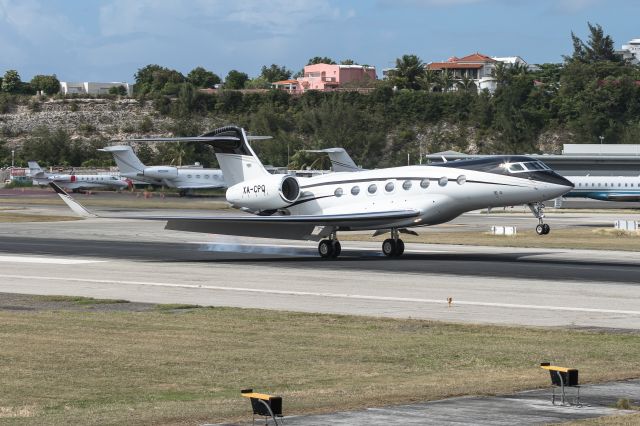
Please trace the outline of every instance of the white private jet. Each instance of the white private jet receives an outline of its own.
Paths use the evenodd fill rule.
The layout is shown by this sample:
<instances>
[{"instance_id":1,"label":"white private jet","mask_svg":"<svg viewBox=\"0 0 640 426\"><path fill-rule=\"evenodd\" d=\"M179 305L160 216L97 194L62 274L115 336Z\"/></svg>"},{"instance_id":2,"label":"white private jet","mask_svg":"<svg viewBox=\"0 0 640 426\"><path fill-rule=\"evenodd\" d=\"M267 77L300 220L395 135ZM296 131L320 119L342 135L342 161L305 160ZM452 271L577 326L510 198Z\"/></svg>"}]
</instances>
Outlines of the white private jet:
<instances>
[{"instance_id":1,"label":"white private jet","mask_svg":"<svg viewBox=\"0 0 640 426\"><path fill-rule=\"evenodd\" d=\"M268 173L252 149L244 129L234 126L227 126L198 137L172 139L184 142L202 142L212 145L229 187L226 193L227 200L235 207L254 214L252 216L186 217L149 217L145 219L167 220L165 229L228 235L287 239L320 240L318 250L322 258L334 258L340 255L341 247L337 232L363 230L372 230L379 234L389 231L391 236L382 243L382 251L387 257L400 256L404 250L404 244L399 233L415 233L407 228L440 224L451 220L463 213L483 208L527 204L540 222L536 228L539 235L549 233L549 226L543 222L543 201L561 196L573 188L573 184L553 171L541 162L525 156L505 156L444 163L433 166L407 166L345 173L339 172L307 178L298 178L288 175L273 175ZM63 200L77 213L84 216L94 216L56 186L51 184ZM529 173L515 173L521 166L529 169Z\"/></svg>"},{"instance_id":2,"label":"white private jet","mask_svg":"<svg viewBox=\"0 0 640 426\"><path fill-rule=\"evenodd\" d=\"M566 176L567 179L574 183L574 189L568 193L563 197L582 197L605 201L628 202L635 202L640 201L640 176Z\"/></svg>"},{"instance_id":3,"label":"white private jet","mask_svg":"<svg viewBox=\"0 0 640 426\"><path fill-rule=\"evenodd\" d=\"M182 168L170 166L145 166L135 154L130 146L124 145L118 145L99 149L99 151L111 153L119 169L121 176L140 181L152 184L165 186L178 189L181 195L185 195L188 190L197 189L212 189L225 188L226 186L222 172L218 169Z\"/></svg>"},{"instance_id":4,"label":"white private jet","mask_svg":"<svg viewBox=\"0 0 640 426\"><path fill-rule=\"evenodd\" d=\"M118 176L99 174L63 174L47 173L40 167L36 161L28 161L30 175L35 185L47 185L52 182L58 183L58 185L76 192L83 190L97 188L103 188L121 190L131 186L131 182L127 179L116 177Z\"/></svg>"}]
</instances>

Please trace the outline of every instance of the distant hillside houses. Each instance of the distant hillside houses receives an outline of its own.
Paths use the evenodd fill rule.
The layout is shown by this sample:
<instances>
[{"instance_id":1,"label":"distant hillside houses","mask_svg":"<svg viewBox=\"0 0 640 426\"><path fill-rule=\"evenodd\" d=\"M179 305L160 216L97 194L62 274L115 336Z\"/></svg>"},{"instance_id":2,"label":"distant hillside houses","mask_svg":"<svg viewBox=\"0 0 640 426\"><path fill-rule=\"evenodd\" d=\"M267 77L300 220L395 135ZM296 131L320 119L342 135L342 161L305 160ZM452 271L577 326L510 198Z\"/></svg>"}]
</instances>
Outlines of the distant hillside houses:
<instances>
[{"instance_id":1,"label":"distant hillside houses","mask_svg":"<svg viewBox=\"0 0 640 426\"><path fill-rule=\"evenodd\" d=\"M302 93L309 90L328 91L335 90L351 83L360 82L364 82L377 79L375 67L364 65L351 65L329 64L322 63L318 64L308 65L304 67L303 76L296 79L285 80L272 83L273 88L284 90L290 93Z\"/></svg>"},{"instance_id":2,"label":"distant hillside houses","mask_svg":"<svg viewBox=\"0 0 640 426\"><path fill-rule=\"evenodd\" d=\"M125 82L64 82L60 81L60 92L64 95L78 94L91 95L99 95L108 94L110 89L122 86L124 87L128 96L132 96L133 92L133 85Z\"/></svg>"},{"instance_id":3,"label":"distant hillside houses","mask_svg":"<svg viewBox=\"0 0 640 426\"><path fill-rule=\"evenodd\" d=\"M626 60L634 64L640 64L640 39L632 39L626 44L622 46L621 50L617 52Z\"/></svg>"}]
</instances>

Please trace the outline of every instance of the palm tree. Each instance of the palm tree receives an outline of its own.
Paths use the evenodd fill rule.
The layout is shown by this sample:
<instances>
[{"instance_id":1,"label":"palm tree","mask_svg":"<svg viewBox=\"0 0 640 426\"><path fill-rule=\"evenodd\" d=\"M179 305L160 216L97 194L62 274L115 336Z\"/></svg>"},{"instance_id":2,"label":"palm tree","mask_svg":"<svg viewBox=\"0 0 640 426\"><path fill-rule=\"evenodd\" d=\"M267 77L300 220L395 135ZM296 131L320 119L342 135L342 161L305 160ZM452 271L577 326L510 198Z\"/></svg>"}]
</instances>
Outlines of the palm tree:
<instances>
[{"instance_id":1,"label":"palm tree","mask_svg":"<svg viewBox=\"0 0 640 426\"><path fill-rule=\"evenodd\" d=\"M467 91L468 92L477 89L473 79L471 78L466 74L464 74L461 79L458 80L457 85L459 90Z\"/></svg>"},{"instance_id":2,"label":"palm tree","mask_svg":"<svg viewBox=\"0 0 640 426\"><path fill-rule=\"evenodd\" d=\"M437 75L434 71L430 69L426 69L423 76L421 80L421 85L424 89L425 90L429 92L433 91L433 89L437 81Z\"/></svg>"},{"instance_id":3,"label":"palm tree","mask_svg":"<svg viewBox=\"0 0 640 426\"><path fill-rule=\"evenodd\" d=\"M396 68L394 74L394 84L400 88L408 88L414 90L419 90L421 87L420 80L424 77L425 71L424 65L420 58L415 55L403 55L402 57L396 59Z\"/></svg>"},{"instance_id":4,"label":"palm tree","mask_svg":"<svg viewBox=\"0 0 640 426\"><path fill-rule=\"evenodd\" d=\"M444 69L440 75L439 76L439 82L443 92L448 92L452 88L454 81L452 74L450 73L448 69Z\"/></svg>"},{"instance_id":5,"label":"palm tree","mask_svg":"<svg viewBox=\"0 0 640 426\"><path fill-rule=\"evenodd\" d=\"M498 84L502 84L506 83L509 79L509 69L504 62L499 62L495 64L495 65L492 71L492 75L496 80Z\"/></svg>"}]
</instances>

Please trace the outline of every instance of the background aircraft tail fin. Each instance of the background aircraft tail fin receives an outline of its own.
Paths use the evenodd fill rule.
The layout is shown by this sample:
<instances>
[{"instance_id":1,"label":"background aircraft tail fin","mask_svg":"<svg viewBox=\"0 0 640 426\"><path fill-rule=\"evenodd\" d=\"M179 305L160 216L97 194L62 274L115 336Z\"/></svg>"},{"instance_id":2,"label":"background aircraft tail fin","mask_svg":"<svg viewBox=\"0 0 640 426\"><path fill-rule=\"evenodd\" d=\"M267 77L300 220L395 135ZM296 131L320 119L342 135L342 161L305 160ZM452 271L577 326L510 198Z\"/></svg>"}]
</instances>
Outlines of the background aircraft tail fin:
<instances>
[{"instance_id":1,"label":"background aircraft tail fin","mask_svg":"<svg viewBox=\"0 0 640 426\"><path fill-rule=\"evenodd\" d=\"M333 172L347 172L362 171L363 169L357 166L353 160L344 148L331 148L316 150L307 150L307 152L327 153L330 159L332 166Z\"/></svg>"},{"instance_id":2,"label":"background aircraft tail fin","mask_svg":"<svg viewBox=\"0 0 640 426\"><path fill-rule=\"evenodd\" d=\"M145 166L134 153L130 145L119 145L117 146L109 146L99 150L99 151L111 153L117 165L121 175L126 176L134 176L144 171Z\"/></svg>"},{"instance_id":3,"label":"background aircraft tail fin","mask_svg":"<svg viewBox=\"0 0 640 426\"><path fill-rule=\"evenodd\" d=\"M32 177L40 175L44 173L43 169L42 169L36 161L28 161L28 165L30 173Z\"/></svg>"}]
</instances>

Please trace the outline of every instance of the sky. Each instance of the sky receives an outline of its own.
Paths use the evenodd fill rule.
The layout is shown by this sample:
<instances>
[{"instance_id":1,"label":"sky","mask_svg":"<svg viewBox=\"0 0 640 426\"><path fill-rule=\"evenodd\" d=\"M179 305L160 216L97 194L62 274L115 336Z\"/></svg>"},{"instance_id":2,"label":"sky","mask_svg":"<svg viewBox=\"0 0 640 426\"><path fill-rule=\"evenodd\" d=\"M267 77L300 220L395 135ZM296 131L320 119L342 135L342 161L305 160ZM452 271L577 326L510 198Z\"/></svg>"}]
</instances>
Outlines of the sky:
<instances>
[{"instance_id":1,"label":"sky","mask_svg":"<svg viewBox=\"0 0 640 426\"><path fill-rule=\"evenodd\" d=\"M187 73L199 65L223 77L233 68L256 78L263 65L278 64L295 72L301 70L311 57L326 56L336 60L352 59L358 63L376 66L378 76L404 54L415 54L425 63L478 52L491 56L520 56L530 63L562 62L562 56L572 53L571 31L583 39L588 37L587 22L600 24L613 39L617 48L633 38L640 38L640 1L633 0L184 0L0 0L0 76L8 69L17 69L23 81L29 81L35 74L55 74L62 81L134 82L135 71L149 64L156 64Z\"/></svg>"}]
</instances>

